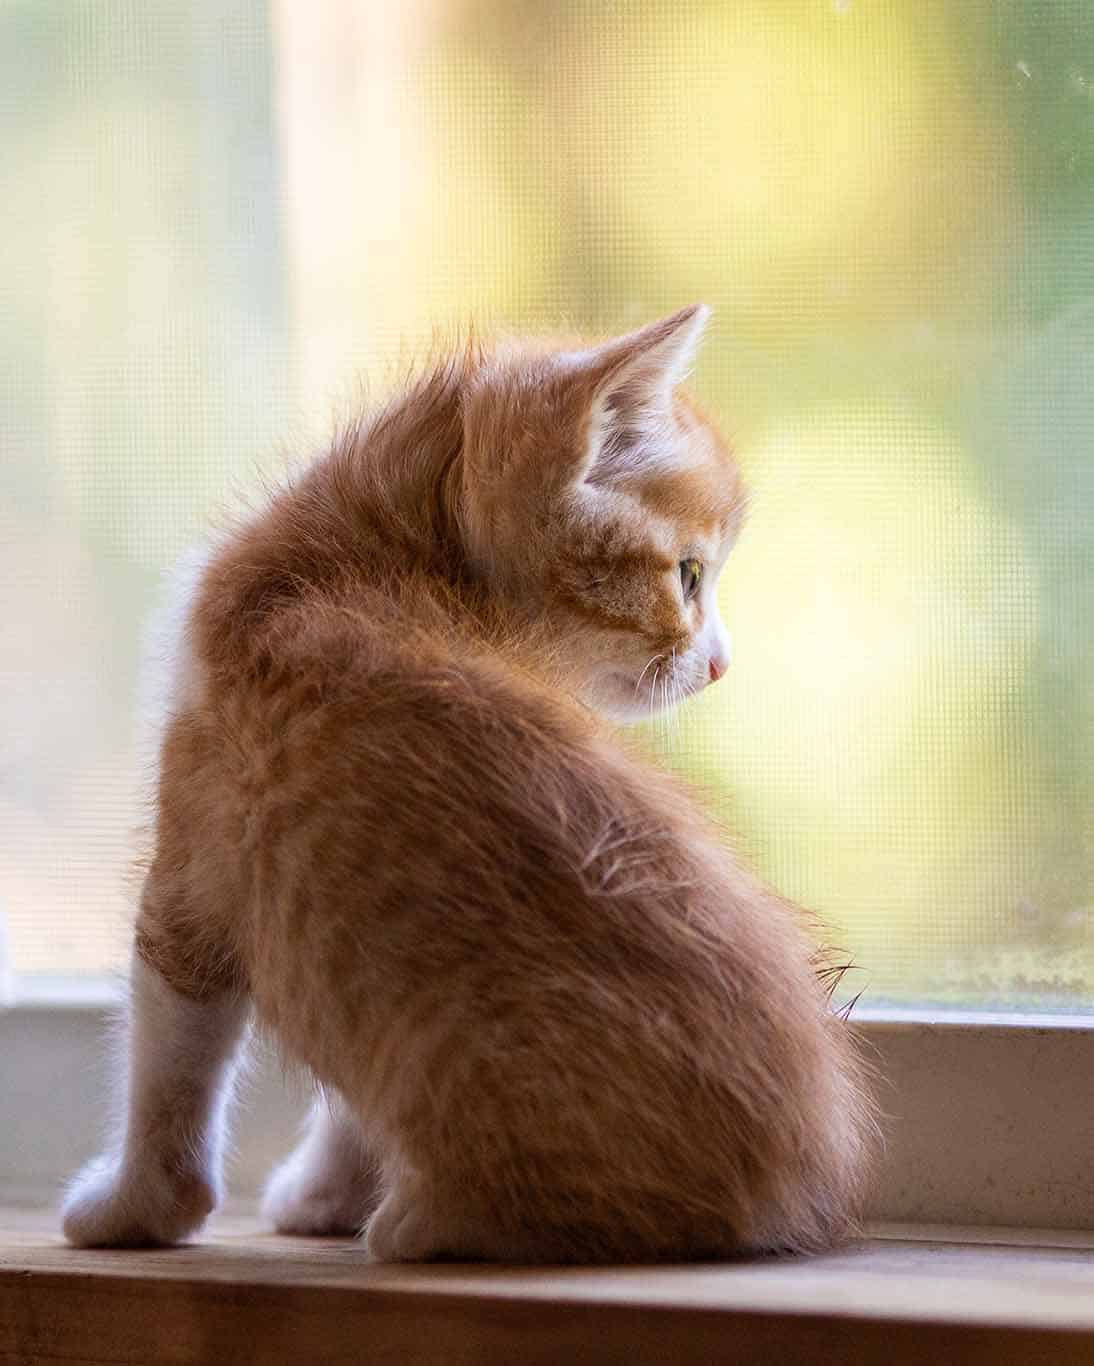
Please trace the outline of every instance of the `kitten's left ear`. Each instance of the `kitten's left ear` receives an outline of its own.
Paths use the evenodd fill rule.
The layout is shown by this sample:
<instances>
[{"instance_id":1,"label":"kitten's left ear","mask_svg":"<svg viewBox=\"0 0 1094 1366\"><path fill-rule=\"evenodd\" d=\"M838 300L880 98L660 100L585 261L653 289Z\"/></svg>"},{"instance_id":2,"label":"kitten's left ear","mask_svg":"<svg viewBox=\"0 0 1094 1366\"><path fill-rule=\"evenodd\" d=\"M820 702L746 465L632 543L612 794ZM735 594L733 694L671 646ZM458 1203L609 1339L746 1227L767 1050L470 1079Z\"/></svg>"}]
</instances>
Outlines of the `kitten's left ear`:
<instances>
[{"instance_id":1,"label":"kitten's left ear","mask_svg":"<svg viewBox=\"0 0 1094 1366\"><path fill-rule=\"evenodd\" d=\"M697 303L637 331L562 358L568 383L574 384L576 396L584 408L587 423L585 447L578 479L586 479L605 454L620 453L621 444L638 442L644 429L655 427L671 413L671 394L689 372L710 313L709 307Z\"/></svg>"}]
</instances>

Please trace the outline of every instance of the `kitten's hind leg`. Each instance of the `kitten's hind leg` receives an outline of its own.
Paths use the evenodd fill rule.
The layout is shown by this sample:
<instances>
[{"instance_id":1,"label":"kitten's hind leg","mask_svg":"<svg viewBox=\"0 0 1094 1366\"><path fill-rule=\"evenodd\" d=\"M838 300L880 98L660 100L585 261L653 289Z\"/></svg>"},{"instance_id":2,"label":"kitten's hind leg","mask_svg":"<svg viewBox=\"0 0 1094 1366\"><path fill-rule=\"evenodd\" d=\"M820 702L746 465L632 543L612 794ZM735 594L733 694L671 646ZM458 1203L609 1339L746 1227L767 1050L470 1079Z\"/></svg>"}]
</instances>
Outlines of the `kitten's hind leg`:
<instances>
[{"instance_id":1,"label":"kitten's hind leg","mask_svg":"<svg viewBox=\"0 0 1094 1366\"><path fill-rule=\"evenodd\" d=\"M114 1149L91 1162L71 1182L63 1206L64 1233L75 1246L172 1244L198 1228L219 1198L225 1117L236 1060L249 1009L246 997L237 990L224 990L196 999L176 991L162 974L136 952L133 961L129 1022L127 1110L124 1131Z\"/></svg>"},{"instance_id":2,"label":"kitten's hind leg","mask_svg":"<svg viewBox=\"0 0 1094 1366\"><path fill-rule=\"evenodd\" d=\"M271 1174L262 1200L262 1213L282 1233L313 1236L359 1234L379 1199L379 1172L370 1158L359 1124L338 1094L326 1093L314 1105L305 1135L296 1148Z\"/></svg>"},{"instance_id":3,"label":"kitten's hind leg","mask_svg":"<svg viewBox=\"0 0 1094 1366\"><path fill-rule=\"evenodd\" d=\"M426 1261L455 1251L445 1236L445 1226L436 1216L419 1183L405 1179L394 1183L369 1221L365 1237L367 1252L372 1260L385 1262Z\"/></svg>"},{"instance_id":4,"label":"kitten's hind leg","mask_svg":"<svg viewBox=\"0 0 1094 1366\"><path fill-rule=\"evenodd\" d=\"M419 1174L404 1172L394 1175L384 1197L369 1220L365 1233L366 1250L371 1260L383 1262L412 1262L436 1260L518 1260L519 1256L510 1256L510 1247L487 1223L478 1219L458 1193L454 1199L443 1198L437 1187Z\"/></svg>"}]
</instances>

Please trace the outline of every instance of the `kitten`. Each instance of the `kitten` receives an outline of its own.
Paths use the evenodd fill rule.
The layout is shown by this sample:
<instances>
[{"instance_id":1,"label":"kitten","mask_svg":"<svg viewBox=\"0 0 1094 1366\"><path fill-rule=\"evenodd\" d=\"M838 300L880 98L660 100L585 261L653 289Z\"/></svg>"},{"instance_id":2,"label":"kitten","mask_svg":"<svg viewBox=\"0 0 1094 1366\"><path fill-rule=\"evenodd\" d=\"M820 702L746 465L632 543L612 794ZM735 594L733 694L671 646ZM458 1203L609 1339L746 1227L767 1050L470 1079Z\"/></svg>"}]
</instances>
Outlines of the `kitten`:
<instances>
[{"instance_id":1,"label":"kitten","mask_svg":"<svg viewBox=\"0 0 1094 1366\"><path fill-rule=\"evenodd\" d=\"M161 748L155 855L143 891L133 958L127 1124L116 1148L75 1178L64 1205L64 1232L77 1245L172 1243L194 1232L218 1199L227 1094L249 1012L324 1089L308 1134L270 1181L264 1209L281 1231L320 1233L363 1229L371 1257L579 1261L717 1257L752 1249L822 1249L851 1229L870 1147L871 1106L846 1026L829 1011L824 975L796 912L745 871L676 784L627 757L593 715L629 720L701 689L725 671L730 653L714 592L743 510L739 473L722 440L678 386L692 360L707 311L694 306L628 336L590 347L472 346L453 354L356 427L213 554L195 588L176 660L176 694Z\"/></svg>"}]
</instances>

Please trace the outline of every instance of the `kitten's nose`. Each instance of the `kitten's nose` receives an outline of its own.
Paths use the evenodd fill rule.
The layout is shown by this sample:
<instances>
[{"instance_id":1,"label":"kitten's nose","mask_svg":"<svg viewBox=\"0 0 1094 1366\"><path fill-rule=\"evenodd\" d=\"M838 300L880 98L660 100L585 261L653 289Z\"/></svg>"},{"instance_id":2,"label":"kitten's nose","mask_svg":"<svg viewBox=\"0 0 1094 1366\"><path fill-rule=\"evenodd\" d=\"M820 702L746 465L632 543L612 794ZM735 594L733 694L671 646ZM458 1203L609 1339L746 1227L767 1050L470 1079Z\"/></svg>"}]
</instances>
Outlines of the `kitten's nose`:
<instances>
[{"instance_id":1,"label":"kitten's nose","mask_svg":"<svg viewBox=\"0 0 1094 1366\"><path fill-rule=\"evenodd\" d=\"M715 682L725 674L731 658L731 642L728 634L723 631L715 642L709 656L709 676L710 682Z\"/></svg>"},{"instance_id":2,"label":"kitten's nose","mask_svg":"<svg viewBox=\"0 0 1094 1366\"><path fill-rule=\"evenodd\" d=\"M720 621L713 624L710 634L705 642L708 652L708 669L710 682L716 682L726 673L732 654L732 639Z\"/></svg>"}]
</instances>

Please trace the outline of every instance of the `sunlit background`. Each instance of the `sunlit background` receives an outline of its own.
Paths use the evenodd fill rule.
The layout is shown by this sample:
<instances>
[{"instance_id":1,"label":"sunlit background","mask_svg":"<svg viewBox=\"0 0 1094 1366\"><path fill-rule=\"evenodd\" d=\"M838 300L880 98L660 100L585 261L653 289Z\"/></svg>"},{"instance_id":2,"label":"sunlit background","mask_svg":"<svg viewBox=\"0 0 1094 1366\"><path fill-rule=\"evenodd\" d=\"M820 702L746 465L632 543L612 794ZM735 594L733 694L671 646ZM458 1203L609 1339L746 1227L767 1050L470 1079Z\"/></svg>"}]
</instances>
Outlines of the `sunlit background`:
<instances>
[{"instance_id":1,"label":"sunlit background","mask_svg":"<svg viewBox=\"0 0 1094 1366\"><path fill-rule=\"evenodd\" d=\"M715 306L715 324L694 385L734 437L754 491L753 516L723 582L737 658L727 680L648 740L658 755L695 777L772 882L821 913L856 960L866 1002L1076 1010L1094 1001L1094 13L1089 0L630 0L378 0L180 5L163 0L5 0L0 5L0 439L0 911L18 973L89 976L121 963L133 896L125 872L139 810L136 728L141 630L164 572L219 512L315 443L331 416L433 339L466 324L618 331L698 299Z\"/></svg>"}]
</instances>

